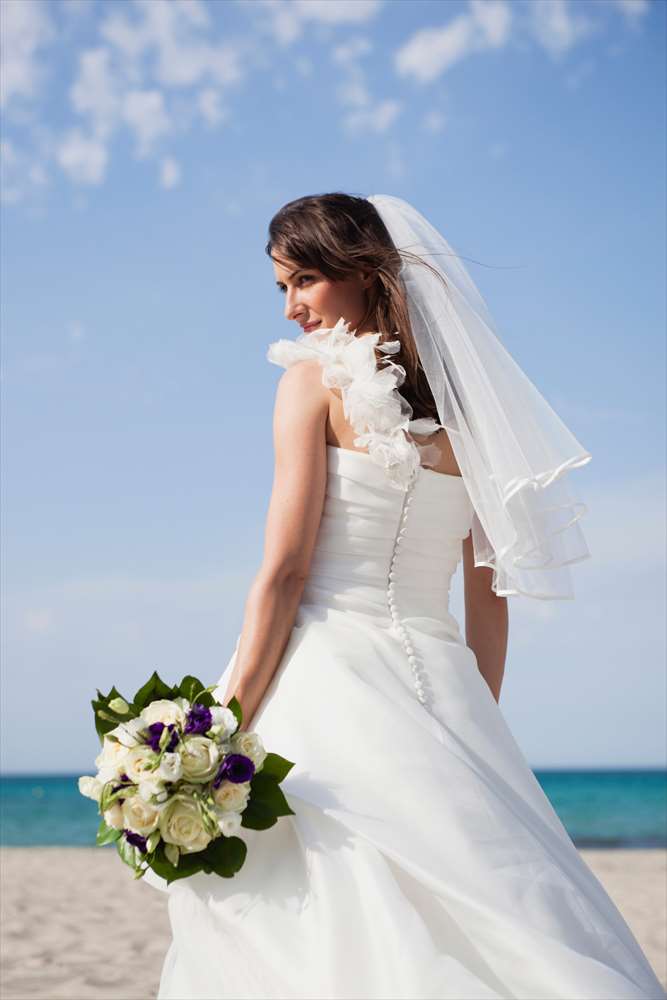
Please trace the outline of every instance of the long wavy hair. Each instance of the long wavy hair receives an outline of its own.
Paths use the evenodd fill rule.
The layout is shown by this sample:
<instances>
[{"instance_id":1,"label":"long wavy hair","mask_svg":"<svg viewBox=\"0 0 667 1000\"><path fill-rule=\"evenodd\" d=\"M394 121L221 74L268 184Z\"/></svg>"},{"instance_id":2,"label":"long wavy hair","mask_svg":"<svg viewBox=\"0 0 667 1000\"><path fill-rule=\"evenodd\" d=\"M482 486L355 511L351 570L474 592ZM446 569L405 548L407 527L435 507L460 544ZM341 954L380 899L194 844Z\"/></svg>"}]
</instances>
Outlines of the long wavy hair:
<instances>
[{"instance_id":1,"label":"long wavy hair","mask_svg":"<svg viewBox=\"0 0 667 1000\"><path fill-rule=\"evenodd\" d=\"M401 351L390 358L405 370L405 379L400 388L401 394L413 408L413 418L430 417L439 420L436 405L420 361L411 328L405 290L399 274L403 258L423 264L444 280L440 274L418 255L396 248L375 206L365 198L340 192L301 197L285 204L270 221L266 254L275 253L305 267L314 267L331 280L345 280L360 270L368 270L375 274L375 281L367 291L367 309L357 328L370 323L371 329L381 334L378 344L399 339ZM376 350L378 360L387 356Z\"/></svg>"}]
</instances>

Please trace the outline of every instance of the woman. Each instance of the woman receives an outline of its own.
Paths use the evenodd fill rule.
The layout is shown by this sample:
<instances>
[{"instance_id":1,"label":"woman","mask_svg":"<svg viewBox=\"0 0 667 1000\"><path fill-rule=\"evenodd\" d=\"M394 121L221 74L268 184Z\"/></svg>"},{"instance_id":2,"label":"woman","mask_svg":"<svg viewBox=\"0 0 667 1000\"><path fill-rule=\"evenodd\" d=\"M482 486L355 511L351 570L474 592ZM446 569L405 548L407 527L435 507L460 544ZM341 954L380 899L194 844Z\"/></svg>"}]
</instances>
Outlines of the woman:
<instances>
[{"instance_id":1,"label":"woman","mask_svg":"<svg viewBox=\"0 0 667 1000\"><path fill-rule=\"evenodd\" d=\"M574 846L521 753L498 706L505 663L509 593L545 599L569 596L568 566L588 554L578 521L585 508L569 495L564 474L590 458L499 344L480 296L441 236L409 204L385 195L365 199L338 193L304 198L284 206L271 223L268 251L289 321L299 324L299 337L270 344L268 359L283 367L274 410L275 476L266 525L264 560L248 595L241 635L217 689L221 700L240 699L246 728L257 730L265 745L296 763L282 784L294 813L266 831L243 830L249 851L243 869L231 880L200 874L169 887L173 941L164 964L160 998L552 998L612 1000L666 996L625 921ZM447 606L451 577L462 558L465 590L465 641Z\"/></svg>"}]
</instances>

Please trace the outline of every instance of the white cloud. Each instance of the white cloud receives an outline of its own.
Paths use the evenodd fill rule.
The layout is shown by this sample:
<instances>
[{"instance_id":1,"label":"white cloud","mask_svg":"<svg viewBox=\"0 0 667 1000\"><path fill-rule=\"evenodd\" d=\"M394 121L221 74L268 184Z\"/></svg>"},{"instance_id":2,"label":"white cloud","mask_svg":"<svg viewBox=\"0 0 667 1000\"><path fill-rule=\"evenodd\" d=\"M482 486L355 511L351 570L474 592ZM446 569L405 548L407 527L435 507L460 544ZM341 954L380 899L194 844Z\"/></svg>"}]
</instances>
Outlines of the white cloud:
<instances>
[{"instance_id":1,"label":"white cloud","mask_svg":"<svg viewBox=\"0 0 667 1000\"><path fill-rule=\"evenodd\" d=\"M475 52L503 47L509 40L512 22L512 11L506 0L470 0L467 12L459 14L442 27L431 27L417 30L395 54L395 65L399 75L412 77L422 83L431 82L458 62Z\"/></svg>"},{"instance_id":2,"label":"white cloud","mask_svg":"<svg viewBox=\"0 0 667 1000\"><path fill-rule=\"evenodd\" d=\"M94 5L94 0L61 0L61 7L66 16L77 19L87 16L93 11Z\"/></svg>"},{"instance_id":3,"label":"white cloud","mask_svg":"<svg viewBox=\"0 0 667 1000\"><path fill-rule=\"evenodd\" d=\"M208 9L197 0L137 0L133 10L139 17L130 17L125 8L111 10L100 26L101 35L124 61L126 70L138 78L146 71L140 59L148 54L156 56L153 73L156 82L166 87L180 87L191 86L209 78L221 85L235 84L242 79L243 52L240 47L226 42L214 43L210 41L210 19Z\"/></svg>"},{"instance_id":4,"label":"white cloud","mask_svg":"<svg viewBox=\"0 0 667 1000\"><path fill-rule=\"evenodd\" d=\"M39 50L53 42L56 36L55 29L50 17L48 5L32 0L2 0L2 29L0 33L0 105L4 107L16 98L34 98L42 85L45 73L44 68L38 61Z\"/></svg>"},{"instance_id":5,"label":"white cloud","mask_svg":"<svg viewBox=\"0 0 667 1000\"><path fill-rule=\"evenodd\" d=\"M431 82L457 62L469 55L473 48L475 29L473 20L465 13L451 20L444 28L423 28L414 33L408 40L395 54L395 65L399 76L410 76L422 83Z\"/></svg>"},{"instance_id":6,"label":"white cloud","mask_svg":"<svg viewBox=\"0 0 667 1000\"><path fill-rule=\"evenodd\" d=\"M166 109L163 93L158 89L130 91L125 95L123 105L123 118L135 135L137 142L135 149L137 157L144 158L150 154L156 141L171 131L172 125Z\"/></svg>"},{"instance_id":7,"label":"white cloud","mask_svg":"<svg viewBox=\"0 0 667 1000\"><path fill-rule=\"evenodd\" d=\"M503 0L470 0L470 9L472 17L479 29L486 45L491 48L502 47L507 41L509 37L512 17L510 6Z\"/></svg>"},{"instance_id":8,"label":"white cloud","mask_svg":"<svg viewBox=\"0 0 667 1000\"><path fill-rule=\"evenodd\" d=\"M122 98L119 89L119 82L111 63L111 53L107 47L97 47L82 52L79 56L78 75L69 92L70 101L74 109L78 114L89 117L95 134L99 138L107 138L115 128L121 113Z\"/></svg>"},{"instance_id":9,"label":"white cloud","mask_svg":"<svg viewBox=\"0 0 667 1000\"><path fill-rule=\"evenodd\" d=\"M597 30L597 25L578 6L574 7L565 0L540 0L540 3L530 4L530 29L540 45L553 56L560 56L588 37Z\"/></svg>"},{"instance_id":10,"label":"white cloud","mask_svg":"<svg viewBox=\"0 0 667 1000\"><path fill-rule=\"evenodd\" d=\"M220 91L214 88L208 87L199 92L197 96L197 107L202 117L209 126L213 127L219 124L227 118L227 112L221 107L221 95Z\"/></svg>"},{"instance_id":11,"label":"white cloud","mask_svg":"<svg viewBox=\"0 0 667 1000\"><path fill-rule=\"evenodd\" d=\"M382 100L369 107L348 113L344 118L344 125L348 130L356 132L374 132L379 134L384 132L391 126L402 110L402 103L392 100Z\"/></svg>"},{"instance_id":12,"label":"white cloud","mask_svg":"<svg viewBox=\"0 0 667 1000\"><path fill-rule=\"evenodd\" d=\"M353 37L346 42L338 45L333 49L331 55L332 61L340 67L342 78L335 91L338 101L346 110L342 122L344 128L351 132L368 132L383 133L392 125L402 109L401 102L391 99L374 100L367 86L363 64L363 60L374 48L367 38Z\"/></svg>"},{"instance_id":13,"label":"white cloud","mask_svg":"<svg viewBox=\"0 0 667 1000\"><path fill-rule=\"evenodd\" d=\"M330 24L344 24L365 22L376 16L382 5L382 0L337 0L333 3L329 0L295 0L294 7L302 18Z\"/></svg>"},{"instance_id":14,"label":"white cloud","mask_svg":"<svg viewBox=\"0 0 667 1000\"><path fill-rule=\"evenodd\" d=\"M614 5L626 18L630 23L634 25L649 12L649 0L610 0Z\"/></svg>"},{"instance_id":15,"label":"white cloud","mask_svg":"<svg viewBox=\"0 0 667 1000\"><path fill-rule=\"evenodd\" d=\"M163 189L168 190L174 187L180 182L181 176L181 169L179 164L171 157L165 157L161 163L160 172L160 185Z\"/></svg>"},{"instance_id":16,"label":"white cloud","mask_svg":"<svg viewBox=\"0 0 667 1000\"><path fill-rule=\"evenodd\" d=\"M399 76L410 77L421 83L430 83L458 63L475 53L500 48L510 43L514 30L526 33L552 56L557 57L573 49L582 42L602 30L600 21L589 14L596 6L587 9L571 0L532 0L520 6L512 6L504 0L469 0L468 7L444 24L419 29L395 52L395 67ZM649 10L648 0L606 0L635 25ZM584 66L566 82L575 89L590 71L591 66Z\"/></svg>"},{"instance_id":17,"label":"white cloud","mask_svg":"<svg viewBox=\"0 0 667 1000\"><path fill-rule=\"evenodd\" d=\"M68 130L59 143L56 152L56 160L63 170L74 182L89 185L99 185L104 179L108 158L106 146L104 142L93 136L86 136L79 127Z\"/></svg>"},{"instance_id":18,"label":"white cloud","mask_svg":"<svg viewBox=\"0 0 667 1000\"><path fill-rule=\"evenodd\" d=\"M267 70L275 89L288 89L291 80L285 64L260 47L261 32L286 45L306 33L307 39L289 64L293 72L309 78L321 64L316 46L327 43L336 29L367 26L383 10L383 0L250 0L240 4L255 20L256 31L235 39L219 35L216 0L139 0L97 4L89 0L1 0L3 19L1 34L2 105L9 108L2 144L3 202L15 203L47 186L49 165L54 161L76 185L100 185L107 172L113 136L125 128L134 136L136 157L156 157L159 169L167 154L160 141L183 134L196 123L216 129L231 116L229 93L253 70ZM648 0L606 0L589 8L566 0L542 0L516 5L503 0L470 0L457 15L440 24L418 30L394 54L397 74L427 84L473 53L496 50L508 45L514 32L526 33L551 55L563 54L599 29L600 22L589 18L590 11L602 7L616 12L632 28L651 10ZM348 132L388 133L403 110L402 93L377 97L369 86L366 65L375 46L359 35L334 47L334 95L342 111L341 126ZM39 121L39 105L50 64L45 63L57 46L76 60L68 98L76 119L65 122L54 137L54 126ZM444 117L435 107L421 109L420 127L435 134L443 129ZM594 68L590 60L571 70L564 83L575 90ZM448 14L449 4L432 5Z\"/></svg>"},{"instance_id":19,"label":"white cloud","mask_svg":"<svg viewBox=\"0 0 667 1000\"><path fill-rule=\"evenodd\" d=\"M286 46L297 40L302 34L307 22L328 26L365 23L375 17L382 7L382 0L323 0L259 0L252 3L253 8L261 7L261 28L267 28L277 42L282 45ZM267 13L269 18L265 20Z\"/></svg>"}]
</instances>

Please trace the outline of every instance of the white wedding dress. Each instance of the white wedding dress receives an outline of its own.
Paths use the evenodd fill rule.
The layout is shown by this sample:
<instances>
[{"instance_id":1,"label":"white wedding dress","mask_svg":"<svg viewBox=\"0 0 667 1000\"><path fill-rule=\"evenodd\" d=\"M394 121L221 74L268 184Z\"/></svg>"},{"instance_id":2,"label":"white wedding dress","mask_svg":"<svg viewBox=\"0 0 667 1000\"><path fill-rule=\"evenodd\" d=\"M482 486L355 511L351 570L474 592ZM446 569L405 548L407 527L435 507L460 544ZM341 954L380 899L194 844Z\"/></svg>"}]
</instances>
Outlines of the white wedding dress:
<instances>
[{"instance_id":1,"label":"white wedding dress","mask_svg":"<svg viewBox=\"0 0 667 1000\"><path fill-rule=\"evenodd\" d=\"M271 344L269 359L286 366L318 351L326 385L341 385L348 408L363 382L375 409L369 453L328 447L328 484L324 510L310 572L286 651L252 723L267 747L296 763L281 785L296 815L281 818L269 831L240 830L249 848L243 869L230 880L202 873L168 887L173 941L166 956L159 990L161 1000L325 998L469 1000L508 998L578 1000L645 1000L666 996L626 921L577 851L515 741L448 607L449 587L474 513L462 478L439 473L419 463L426 452L412 442L406 452L391 425L396 388L367 369L372 357L350 343L350 335L309 348L296 340ZM386 443L394 439L398 461L388 469ZM221 698L235 660L236 649L219 683ZM166 888L151 872L146 880Z\"/></svg>"}]
</instances>

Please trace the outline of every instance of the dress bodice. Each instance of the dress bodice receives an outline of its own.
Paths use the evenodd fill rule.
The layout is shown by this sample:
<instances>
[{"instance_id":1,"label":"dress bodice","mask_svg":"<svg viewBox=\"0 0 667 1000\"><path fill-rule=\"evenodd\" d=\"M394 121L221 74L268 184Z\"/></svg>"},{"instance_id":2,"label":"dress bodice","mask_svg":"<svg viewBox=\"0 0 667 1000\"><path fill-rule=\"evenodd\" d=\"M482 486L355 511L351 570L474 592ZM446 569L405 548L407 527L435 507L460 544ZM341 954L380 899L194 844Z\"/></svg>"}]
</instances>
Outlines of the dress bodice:
<instances>
[{"instance_id":1,"label":"dress bodice","mask_svg":"<svg viewBox=\"0 0 667 1000\"><path fill-rule=\"evenodd\" d=\"M434 627L442 625L455 636L459 627L447 608L451 581L462 555L462 540L470 530L472 508L462 478L420 467L409 488L401 494L390 485L384 472L367 454L328 445L327 450L328 473L324 507L302 601L360 612L386 619L398 628L412 619L432 619Z\"/></svg>"},{"instance_id":2,"label":"dress bodice","mask_svg":"<svg viewBox=\"0 0 667 1000\"><path fill-rule=\"evenodd\" d=\"M321 362L323 385L341 389L344 413L356 433L354 443L359 451L327 445L327 481L322 516L301 601L302 608L324 616L341 611L363 626L369 621L392 632L411 668L417 699L426 704L428 680L420 660L420 641L426 634L463 644L460 628L448 608L451 580L462 554L462 540L469 534L474 511L462 476L441 474L426 466L436 464L440 451L434 443L417 442L411 434L432 435L442 426L430 418L412 419L412 407L397 390L405 377L405 369L384 357L382 368L377 365L376 349L391 355L401 346L398 341L379 344L379 333L355 337L342 319L333 327L269 345L267 359L284 367L308 358Z\"/></svg>"}]
</instances>

